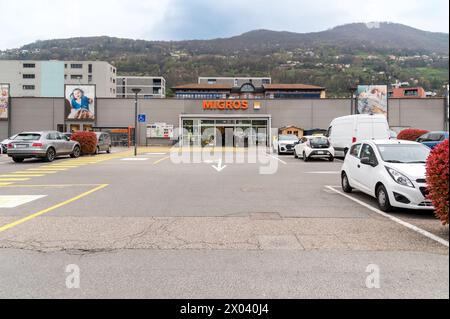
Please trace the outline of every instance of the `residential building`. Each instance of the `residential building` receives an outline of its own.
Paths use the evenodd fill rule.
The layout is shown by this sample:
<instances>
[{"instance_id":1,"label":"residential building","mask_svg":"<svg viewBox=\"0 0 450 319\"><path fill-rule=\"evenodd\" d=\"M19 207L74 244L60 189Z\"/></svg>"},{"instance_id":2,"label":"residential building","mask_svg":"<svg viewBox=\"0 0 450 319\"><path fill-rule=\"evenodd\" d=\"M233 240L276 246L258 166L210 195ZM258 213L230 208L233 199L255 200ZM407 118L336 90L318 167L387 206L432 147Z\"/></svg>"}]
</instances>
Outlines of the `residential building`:
<instances>
[{"instance_id":1,"label":"residential building","mask_svg":"<svg viewBox=\"0 0 450 319\"><path fill-rule=\"evenodd\" d=\"M147 99L154 98L165 98L166 94L166 82L163 77L147 76L119 76L118 75L116 85L117 98L134 98L134 94L132 89L137 88L141 89L141 91L138 95L139 98Z\"/></svg>"},{"instance_id":2,"label":"residential building","mask_svg":"<svg viewBox=\"0 0 450 319\"><path fill-rule=\"evenodd\" d=\"M197 83L177 86L173 88L176 98L183 99L307 99L326 98L325 88L317 86L300 84L266 84L251 82L237 82L237 86L233 83L228 81L217 83L207 82L198 80L202 83Z\"/></svg>"},{"instance_id":3,"label":"residential building","mask_svg":"<svg viewBox=\"0 0 450 319\"><path fill-rule=\"evenodd\" d=\"M389 93L389 98L426 98L427 96L426 92L425 91L422 87L394 87Z\"/></svg>"},{"instance_id":4,"label":"residential building","mask_svg":"<svg viewBox=\"0 0 450 319\"><path fill-rule=\"evenodd\" d=\"M91 84L96 84L96 97L116 97L116 68L107 62L101 61L44 61L12 60L0 60L0 83L10 83L10 93L12 97L64 97L64 84L78 84L82 85Z\"/></svg>"},{"instance_id":5,"label":"residential building","mask_svg":"<svg viewBox=\"0 0 450 319\"><path fill-rule=\"evenodd\" d=\"M256 87L261 87L264 85L273 83L271 77L198 77L198 84L225 84L230 85L233 87L239 87L247 83L251 83Z\"/></svg>"}]
</instances>

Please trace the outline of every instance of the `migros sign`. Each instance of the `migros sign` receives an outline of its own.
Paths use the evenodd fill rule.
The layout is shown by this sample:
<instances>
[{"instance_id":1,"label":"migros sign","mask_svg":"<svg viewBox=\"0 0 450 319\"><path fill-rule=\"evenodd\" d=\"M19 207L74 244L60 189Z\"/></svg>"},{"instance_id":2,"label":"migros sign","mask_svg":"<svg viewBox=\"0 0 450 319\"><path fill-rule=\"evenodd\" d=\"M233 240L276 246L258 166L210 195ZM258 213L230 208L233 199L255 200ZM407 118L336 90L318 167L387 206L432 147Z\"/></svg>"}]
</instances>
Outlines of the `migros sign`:
<instances>
[{"instance_id":1,"label":"migros sign","mask_svg":"<svg viewBox=\"0 0 450 319\"><path fill-rule=\"evenodd\" d=\"M249 104L247 100L206 100L204 101L203 102L203 109L206 110L212 110L216 109L221 110L247 110L249 106Z\"/></svg>"}]
</instances>

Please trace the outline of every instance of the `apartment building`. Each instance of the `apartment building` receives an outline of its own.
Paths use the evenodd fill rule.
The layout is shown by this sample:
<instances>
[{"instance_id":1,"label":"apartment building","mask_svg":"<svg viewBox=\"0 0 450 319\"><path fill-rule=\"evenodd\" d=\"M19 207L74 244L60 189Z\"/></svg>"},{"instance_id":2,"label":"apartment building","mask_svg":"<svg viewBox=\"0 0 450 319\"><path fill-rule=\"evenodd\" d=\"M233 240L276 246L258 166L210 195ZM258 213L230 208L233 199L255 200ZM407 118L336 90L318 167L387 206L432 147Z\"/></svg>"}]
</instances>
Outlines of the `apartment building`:
<instances>
[{"instance_id":1,"label":"apartment building","mask_svg":"<svg viewBox=\"0 0 450 319\"><path fill-rule=\"evenodd\" d=\"M97 97L103 98L116 97L116 75L117 71L115 67L107 62L101 61L44 61L0 60L0 83L9 83L11 97L64 97L64 84L95 84Z\"/></svg>"},{"instance_id":2,"label":"apartment building","mask_svg":"<svg viewBox=\"0 0 450 319\"><path fill-rule=\"evenodd\" d=\"M246 83L250 83L256 87L262 87L263 85L267 85L272 83L271 77L198 77L198 84L225 85L235 87L240 87Z\"/></svg>"},{"instance_id":3,"label":"apartment building","mask_svg":"<svg viewBox=\"0 0 450 319\"><path fill-rule=\"evenodd\" d=\"M426 98L427 96L426 92L425 91L422 87L394 87L389 93L389 97L392 98Z\"/></svg>"},{"instance_id":4,"label":"apartment building","mask_svg":"<svg viewBox=\"0 0 450 319\"><path fill-rule=\"evenodd\" d=\"M134 94L132 89L137 88L141 89L141 92L138 94L138 98L146 99L157 98L165 98L166 94L166 82L163 77L149 76L117 76L116 91L118 98L134 98Z\"/></svg>"}]
</instances>

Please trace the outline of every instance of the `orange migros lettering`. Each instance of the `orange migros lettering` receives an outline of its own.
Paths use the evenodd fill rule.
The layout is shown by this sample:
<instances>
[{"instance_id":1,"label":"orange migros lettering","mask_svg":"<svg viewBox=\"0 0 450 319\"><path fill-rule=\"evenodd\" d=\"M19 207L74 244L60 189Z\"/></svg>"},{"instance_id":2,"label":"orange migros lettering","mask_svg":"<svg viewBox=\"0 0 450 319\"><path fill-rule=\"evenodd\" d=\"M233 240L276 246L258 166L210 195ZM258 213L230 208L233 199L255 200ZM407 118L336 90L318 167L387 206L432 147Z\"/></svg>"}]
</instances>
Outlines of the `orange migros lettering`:
<instances>
[{"instance_id":1,"label":"orange migros lettering","mask_svg":"<svg viewBox=\"0 0 450 319\"><path fill-rule=\"evenodd\" d=\"M243 101L237 100L232 101L226 100L204 100L203 103L203 108L204 110L213 109L218 109L223 110L227 109L232 110L237 110L241 109L244 110L248 109L248 101L246 100L241 100Z\"/></svg>"}]
</instances>

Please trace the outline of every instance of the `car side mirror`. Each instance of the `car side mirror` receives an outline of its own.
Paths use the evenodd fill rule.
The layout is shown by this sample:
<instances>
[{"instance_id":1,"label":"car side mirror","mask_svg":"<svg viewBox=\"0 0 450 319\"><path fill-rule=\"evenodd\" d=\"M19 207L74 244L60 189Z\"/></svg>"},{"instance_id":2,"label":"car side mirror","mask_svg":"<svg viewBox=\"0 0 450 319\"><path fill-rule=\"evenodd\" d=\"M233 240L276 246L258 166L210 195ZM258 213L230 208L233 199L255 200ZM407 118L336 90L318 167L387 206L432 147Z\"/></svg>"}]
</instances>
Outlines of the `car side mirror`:
<instances>
[{"instance_id":1,"label":"car side mirror","mask_svg":"<svg viewBox=\"0 0 450 319\"><path fill-rule=\"evenodd\" d=\"M373 165L373 162L369 159L371 158L366 157L362 157L364 158L361 158L360 162L362 163L360 164L367 165Z\"/></svg>"}]
</instances>

